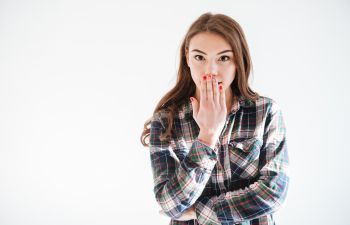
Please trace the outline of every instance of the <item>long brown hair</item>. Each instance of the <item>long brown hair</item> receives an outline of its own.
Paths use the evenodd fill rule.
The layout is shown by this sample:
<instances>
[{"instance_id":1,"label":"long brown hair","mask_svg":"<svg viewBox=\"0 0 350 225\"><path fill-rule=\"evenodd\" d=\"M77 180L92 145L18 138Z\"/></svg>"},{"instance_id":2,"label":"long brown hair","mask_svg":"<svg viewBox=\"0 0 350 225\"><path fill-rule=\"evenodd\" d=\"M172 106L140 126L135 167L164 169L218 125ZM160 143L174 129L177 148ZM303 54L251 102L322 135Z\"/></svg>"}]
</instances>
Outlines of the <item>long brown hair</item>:
<instances>
[{"instance_id":1,"label":"long brown hair","mask_svg":"<svg viewBox=\"0 0 350 225\"><path fill-rule=\"evenodd\" d=\"M168 140L171 136L171 132L173 125L173 119L178 110L189 98L195 94L196 86L191 76L190 69L187 65L186 58L186 49L188 49L191 38L197 34L203 32L211 32L222 36L230 45L233 51L234 59L233 58L236 68L236 73L234 81L230 85L233 95L237 97L242 95L249 100L256 100L259 96L259 94L251 90L248 83L248 79L252 68L252 64L248 47L245 36L241 27L237 22L230 17L223 14L214 14L207 12L199 17L189 28L183 40L180 51L180 60L176 83L172 89L163 96L155 108L154 114L163 109L167 111L166 117L169 125L166 129L165 133L161 134L160 139L163 140ZM150 125L152 117L145 122L143 131L141 137L141 142L145 147L149 147L149 143L144 142L150 134Z\"/></svg>"}]
</instances>

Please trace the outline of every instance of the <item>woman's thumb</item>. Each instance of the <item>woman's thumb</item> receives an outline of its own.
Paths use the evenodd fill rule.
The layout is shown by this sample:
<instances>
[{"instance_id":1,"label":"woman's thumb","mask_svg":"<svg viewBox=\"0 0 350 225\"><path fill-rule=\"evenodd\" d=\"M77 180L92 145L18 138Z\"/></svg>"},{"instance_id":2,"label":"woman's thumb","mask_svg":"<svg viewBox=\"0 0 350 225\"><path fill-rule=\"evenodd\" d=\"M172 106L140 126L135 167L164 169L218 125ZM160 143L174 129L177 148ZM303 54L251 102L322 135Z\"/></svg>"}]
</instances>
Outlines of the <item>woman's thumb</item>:
<instances>
[{"instance_id":1,"label":"woman's thumb","mask_svg":"<svg viewBox=\"0 0 350 225\"><path fill-rule=\"evenodd\" d=\"M197 117L198 109L198 102L194 97L190 97L191 102L193 110L193 117L195 118Z\"/></svg>"}]
</instances>

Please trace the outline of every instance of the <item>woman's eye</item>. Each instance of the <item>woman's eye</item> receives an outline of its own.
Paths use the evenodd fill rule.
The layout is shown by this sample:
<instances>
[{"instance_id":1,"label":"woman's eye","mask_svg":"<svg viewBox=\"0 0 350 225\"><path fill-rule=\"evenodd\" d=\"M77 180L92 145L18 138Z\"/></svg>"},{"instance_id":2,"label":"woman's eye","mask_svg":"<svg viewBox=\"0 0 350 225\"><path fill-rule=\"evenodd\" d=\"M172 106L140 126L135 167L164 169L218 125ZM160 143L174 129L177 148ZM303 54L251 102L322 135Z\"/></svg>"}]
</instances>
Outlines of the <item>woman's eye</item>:
<instances>
[{"instance_id":1,"label":"woman's eye","mask_svg":"<svg viewBox=\"0 0 350 225\"><path fill-rule=\"evenodd\" d=\"M222 61L226 61L230 60L230 57L226 56L222 56L221 59L225 58L227 60L220 60Z\"/></svg>"},{"instance_id":2,"label":"woman's eye","mask_svg":"<svg viewBox=\"0 0 350 225\"><path fill-rule=\"evenodd\" d=\"M197 55L193 57L196 58L194 59L201 61L203 58L203 56L199 55Z\"/></svg>"}]
</instances>

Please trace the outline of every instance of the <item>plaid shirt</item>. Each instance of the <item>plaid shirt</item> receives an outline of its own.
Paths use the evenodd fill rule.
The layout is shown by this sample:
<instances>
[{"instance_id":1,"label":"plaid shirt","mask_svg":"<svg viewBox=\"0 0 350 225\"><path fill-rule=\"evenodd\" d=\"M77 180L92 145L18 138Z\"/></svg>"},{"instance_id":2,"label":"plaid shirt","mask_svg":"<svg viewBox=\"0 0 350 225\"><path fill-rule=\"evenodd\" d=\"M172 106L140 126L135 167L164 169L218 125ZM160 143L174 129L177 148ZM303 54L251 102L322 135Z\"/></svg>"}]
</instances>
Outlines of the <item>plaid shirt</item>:
<instances>
[{"instance_id":1,"label":"plaid shirt","mask_svg":"<svg viewBox=\"0 0 350 225\"><path fill-rule=\"evenodd\" d=\"M167 121L164 117L166 112L162 110L154 114L151 121L150 136L150 155L154 184L154 192L156 200L164 211L171 219L170 224L176 225L195 224L217 224L266 225L275 224L273 215L283 204L288 190L289 178L288 172L289 160L287 149L285 124L282 115L281 109L273 99L261 95L257 101L251 101L240 96L238 101L233 105L227 117L225 125L214 149L197 139L200 130L192 115L192 105L189 101L182 105L175 117L173 123L172 138L168 141L161 141L159 138L167 126ZM181 221L175 220L194 204L197 220Z\"/></svg>"}]
</instances>

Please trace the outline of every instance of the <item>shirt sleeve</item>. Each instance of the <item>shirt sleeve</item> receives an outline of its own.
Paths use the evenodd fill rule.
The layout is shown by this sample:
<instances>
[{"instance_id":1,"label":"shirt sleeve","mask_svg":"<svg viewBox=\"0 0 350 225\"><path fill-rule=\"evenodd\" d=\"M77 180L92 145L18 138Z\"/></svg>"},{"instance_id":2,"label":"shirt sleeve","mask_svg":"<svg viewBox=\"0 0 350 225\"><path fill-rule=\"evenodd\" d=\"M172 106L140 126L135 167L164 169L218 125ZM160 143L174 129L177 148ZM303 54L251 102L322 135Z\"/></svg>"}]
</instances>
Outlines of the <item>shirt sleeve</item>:
<instances>
[{"instance_id":1,"label":"shirt sleeve","mask_svg":"<svg viewBox=\"0 0 350 225\"><path fill-rule=\"evenodd\" d=\"M196 138L189 149L176 149L182 151L188 151L187 155L183 157L181 161L174 152L173 144L174 140L168 141L160 141L160 135L165 132L165 128L158 113L153 116L151 121L149 145L150 149L150 155L154 184L154 192L156 200L167 215L173 219L177 219L189 208L194 204L204 190L205 186L209 179L212 171L217 161L217 154L214 150L204 143L197 139ZM183 148L188 148L184 146Z\"/></svg>"},{"instance_id":2,"label":"shirt sleeve","mask_svg":"<svg viewBox=\"0 0 350 225\"><path fill-rule=\"evenodd\" d=\"M261 168L259 172L259 177L257 181L249 186L235 191L227 192L217 196L206 197L200 200L196 206L196 211L197 219L199 224L228 224L239 223L273 213L281 207L285 200L289 183L289 176L287 172L289 164L289 158L287 150L286 131L284 120L279 106L275 103L271 105L266 121L263 140L265 144L262 147L260 157L263 157Z\"/></svg>"}]
</instances>

